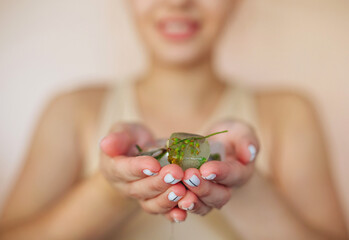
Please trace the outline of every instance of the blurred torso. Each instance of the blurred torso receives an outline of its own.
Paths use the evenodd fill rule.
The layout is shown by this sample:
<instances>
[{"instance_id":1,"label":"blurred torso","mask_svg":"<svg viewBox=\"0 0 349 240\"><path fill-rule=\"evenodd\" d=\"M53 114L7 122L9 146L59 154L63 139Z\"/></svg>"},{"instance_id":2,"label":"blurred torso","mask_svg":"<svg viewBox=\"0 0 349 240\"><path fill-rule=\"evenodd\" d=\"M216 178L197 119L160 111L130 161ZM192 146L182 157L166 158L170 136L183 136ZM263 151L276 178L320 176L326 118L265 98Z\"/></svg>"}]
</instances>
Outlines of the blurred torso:
<instances>
[{"instance_id":1,"label":"blurred torso","mask_svg":"<svg viewBox=\"0 0 349 240\"><path fill-rule=\"evenodd\" d=\"M102 112L101 109L104 103L103 101L110 89L106 88L96 88L87 90L81 92L80 99L88 99L88 102L82 104L86 107L80 109L83 113L80 115L85 117L81 118L80 140L83 144L82 153L85 159L90 158L89 154L96 143L95 139L98 137L99 125L99 116ZM195 215L190 215L185 223L179 225L174 227L175 231L174 236L179 237L184 237L191 233L196 237L202 235L200 239L236 239L233 229L229 225L225 217L218 210L214 210L207 216L203 217ZM118 232L117 237L122 237L119 239L137 239L140 235L145 239L170 239L172 233L171 228L171 224L161 216L154 216L140 211L134 218L124 225L123 230ZM163 131L159 131L158 122L163 119L155 119L153 122L149 114L145 125L154 132L156 138L168 136L172 129L181 129L181 131L196 132L200 128L197 121L193 120L199 117L194 114L184 116L187 120L184 125L182 121L172 121L165 119L163 120L172 123L167 129L163 127ZM271 115L264 110L268 109L267 96L262 93L255 96L258 108L257 111L263 113L266 117ZM266 136L270 136L270 125L267 120L260 116L263 131L262 135L266 146L269 144ZM222 210L229 211L229 205ZM138 229L138 231L133 230Z\"/></svg>"}]
</instances>

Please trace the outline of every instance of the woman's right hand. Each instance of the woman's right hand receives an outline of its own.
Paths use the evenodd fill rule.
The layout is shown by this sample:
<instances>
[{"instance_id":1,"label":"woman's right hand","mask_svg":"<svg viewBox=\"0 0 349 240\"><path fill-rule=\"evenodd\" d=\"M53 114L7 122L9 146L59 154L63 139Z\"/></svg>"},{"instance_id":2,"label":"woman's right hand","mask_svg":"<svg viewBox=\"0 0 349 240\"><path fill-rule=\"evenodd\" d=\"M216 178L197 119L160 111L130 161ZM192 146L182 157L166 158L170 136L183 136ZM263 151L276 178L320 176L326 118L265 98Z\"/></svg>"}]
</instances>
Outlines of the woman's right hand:
<instances>
[{"instance_id":1,"label":"woman's right hand","mask_svg":"<svg viewBox=\"0 0 349 240\"><path fill-rule=\"evenodd\" d=\"M153 214L165 214L171 221L184 221L186 217L186 212L176 206L178 201L186 195L186 188L180 183L184 175L183 171L179 166L172 164L161 168L160 164L155 158L148 156L135 156L137 150L136 144L144 147L146 144L154 142L153 136L147 128L139 124L133 124L119 123L114 126L109 134L101 140L100 145L102 152L100 167L102 173L107 180L120 192L125 196L137 200L144 211Z\"/></svg>"}]
</instances>

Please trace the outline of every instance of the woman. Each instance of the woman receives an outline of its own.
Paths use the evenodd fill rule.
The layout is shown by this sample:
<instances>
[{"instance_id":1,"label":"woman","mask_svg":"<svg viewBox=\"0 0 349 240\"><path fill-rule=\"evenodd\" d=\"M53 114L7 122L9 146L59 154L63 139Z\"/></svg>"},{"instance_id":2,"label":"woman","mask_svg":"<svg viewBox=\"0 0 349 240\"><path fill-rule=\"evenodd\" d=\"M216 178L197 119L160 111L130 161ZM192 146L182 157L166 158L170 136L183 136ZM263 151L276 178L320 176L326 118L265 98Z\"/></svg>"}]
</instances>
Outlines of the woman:
<instances>
[{"instance_id":1,"label":"woman","mask_svg":"<svg viewBox=\"0 0 349 240\"><path fill-rule=\"evenodd\" d=\"M140 34L148 50L151 64L147 72L134 84L129 82L119 86L84 89L56 97L48 106L39 123L22 172L1 218L0 239L170 239L169 223L160 215L165 215L170 221L185 222L175 227L175 237L185 239L344 239L347 235L336 193L329 174L328 161L319 127L311 106L299 96L288 93L254 93L222 81L211 65L214 48L232 11L237 7L237 1L223 0L130 0L129 4ZM222 142L226 148L227 155L224 161L206 163L199 169L190 169L183 171L176 165L169 165L162 168L156 160L150 157L133 157L132 153L136 144L143 146L178 130L186 132L200 133L226 130L230 133L214 136L215 140ZM254 130L259 134L263 149L254 163L259 146ZM105 136L100 143L101 155L96 150L96 139Z\"/></svg>"}]
</instances>

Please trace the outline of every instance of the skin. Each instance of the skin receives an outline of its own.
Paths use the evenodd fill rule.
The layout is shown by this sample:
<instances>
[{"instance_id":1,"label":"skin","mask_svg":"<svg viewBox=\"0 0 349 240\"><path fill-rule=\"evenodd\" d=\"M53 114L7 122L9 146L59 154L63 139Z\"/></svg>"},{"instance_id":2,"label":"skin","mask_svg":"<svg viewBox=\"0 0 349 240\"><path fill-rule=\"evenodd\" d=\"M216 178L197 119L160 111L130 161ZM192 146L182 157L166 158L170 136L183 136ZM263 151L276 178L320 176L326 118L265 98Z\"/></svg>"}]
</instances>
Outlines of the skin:
<instances>
[{"instance_id":1,"label":"skin","mask_svg":"<svg viewBox=\"0 0 349 240\"><path fill-rule=\"evenodd\" d=\"M96 87L63 94L53 99L47 107L38 124L29 149L23 169L0 219L0 239L106 239L114 234L138 211L142 210L155 214L163 214L170 220L184 221L187 215L187 209L194 203L191 213L205 215L213 208L221 208L229 222L242 239L345 239L348 235L344 222L336 191L333 185L328 166L329 162L319 124L311 104L299 95L282 92L260 92L256 97L262 132L261 141L272 157L268 161L269 175L263 175L255 168L248 148L251 144L259 150L259 143L252 128L241 122L232 120L216 123L209 131L229 130L229 134L217 135L214 139L223 142L227 151L226 162L208 162L199 169L189 169L184 172L175 164L161 168L156 160L150 157L132 157L132 148L136 143L142 146L158 137L167 137L175 129L193 133L204 123L203 119L213 112L225 87L212 67L212 53L229 15L237 6L237 2L225 0L129 0L130 8L141 36L149 52L150 64L149 70L139 80L136 87L138 101L144 124L115 123L110 132L101 142L101 169L89 178L79 179L83 161L92 145L97 129L97 121L103 99L106 93L107 87ZM201 30L193 38L179 44L165 39L153 29L155 19L173 14L180 14L201 20ZM183 180L187 190L181 183L169 184L164 182L164 177L169 173L178 180ZM199 179L201 184L194 188L185 182L195 174ZM182 198L177 202L169 201L168 195L171 191ZM144 168L158 174L150 177L143 173ZM216 173L214 182L202 178ZM181 98L177 97L181 90Z\"/></svg>"}]
</instances>

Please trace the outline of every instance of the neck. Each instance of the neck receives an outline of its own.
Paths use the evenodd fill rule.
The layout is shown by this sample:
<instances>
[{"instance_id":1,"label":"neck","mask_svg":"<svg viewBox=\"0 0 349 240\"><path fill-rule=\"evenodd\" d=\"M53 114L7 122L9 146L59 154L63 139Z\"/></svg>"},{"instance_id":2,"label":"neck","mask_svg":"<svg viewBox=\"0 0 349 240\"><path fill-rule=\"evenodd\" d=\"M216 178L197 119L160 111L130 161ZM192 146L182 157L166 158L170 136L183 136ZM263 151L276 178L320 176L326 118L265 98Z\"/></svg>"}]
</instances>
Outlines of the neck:
<instances>
[{"instance_id":1,"label":"neck","mask_svg":"<svg viewBox=\"0 0 349 240\"><path fill-rule=\"evenodd\" d=\"M214 72L210 60L190 67L177 67L164 65L153 63L148 73L140 84L141 86L141 91L149 93L151 92L156 93L156 97L163 99L176 99L182 102L195 104L195 102L199 102L209 94L222 84L218 79Z\"/></svg>"},{"instance_id":2,"label":"neck","mask_svg":"<svg viewBox=\"0 0 349 240\"><path fill-rule=\"evenodd\" d=\"M197 130L198 126L202 126L207 116L210 116L215 108L226 85L221 82L215 74L209 61L195 66L188 68L162 66L157 64L152 65L149 72L142 80L137 83L137 92L141 113L147 125L153 126L153 130L159 135L166 136L161 134L171 129L170 126L174 129L180 129L188 131ZM193 122L195 124L189 125Z\"/></svg>"}]
</instances>

